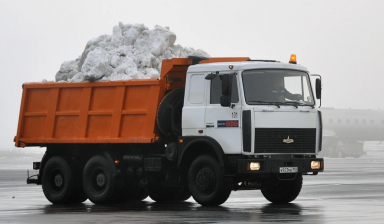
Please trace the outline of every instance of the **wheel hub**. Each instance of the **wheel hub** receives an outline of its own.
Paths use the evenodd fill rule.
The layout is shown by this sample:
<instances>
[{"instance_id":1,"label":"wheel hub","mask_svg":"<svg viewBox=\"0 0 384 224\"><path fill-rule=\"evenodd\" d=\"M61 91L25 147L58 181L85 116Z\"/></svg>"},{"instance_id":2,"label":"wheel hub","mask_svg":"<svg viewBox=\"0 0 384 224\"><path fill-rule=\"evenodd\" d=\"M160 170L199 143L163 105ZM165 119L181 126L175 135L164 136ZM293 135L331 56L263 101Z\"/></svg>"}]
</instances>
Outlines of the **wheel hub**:
<instances>
[{"instance_id":1,"label":"wheel hub","mask_svg":"<svg viewBox=\"0 0 384 224\"><path fill-rule=\"evenodd\" d=\"M57 174L56 176L55 174L54 181L56 187L61 187L63 184L63 176L61 174Z\"/></svg>"},{"instance_id":2,"label":"wheel hub","mask_svg":"<svg viewBox=\"0 0 384 224\"><path fill-rule=\"evenodd\" d=\"M199 171L196 176L196 183L199 190L205 191L209 189L213 184L214 176L211 170L206 168L204 168Z\"/></svg>"},{"instance_id":3,"label":"wheel hub","mask_svg":"<svg viewBox=\"0 0 384 224\"><path fill-rule=\"evenodd\" d=\"M103 187L105 185L106 181L106 177L104 173L101 173L97 175L96 178L96 183L99 187Z\"/></svg>"}]
</instances>

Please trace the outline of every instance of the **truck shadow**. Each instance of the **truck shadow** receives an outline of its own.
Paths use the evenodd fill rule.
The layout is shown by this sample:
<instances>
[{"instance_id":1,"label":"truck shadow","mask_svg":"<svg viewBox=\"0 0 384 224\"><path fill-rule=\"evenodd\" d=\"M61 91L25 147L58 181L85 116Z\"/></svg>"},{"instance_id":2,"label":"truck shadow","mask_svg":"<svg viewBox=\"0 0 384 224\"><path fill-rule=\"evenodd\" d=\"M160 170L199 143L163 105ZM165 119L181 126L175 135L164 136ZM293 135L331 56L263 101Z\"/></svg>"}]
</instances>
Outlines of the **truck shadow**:
<instances>
[{"instance_id":1,"label":"truck shadow","mask_svg":"<svg viewBox=\"0 0 384 224\"><path fill-rule=\"evenodd\" d=\"M95 204L84 203L76 204L69 204L57 205L53 204L45 206L43 209L46 214L64 213L81 212L108 212L137 211L205 211L212 212L235 211L242 210L241 207L233 209L227 207L221 206L200 206L199 204L191 202L170 202L164 203L141 201L131 201L131 202L112 204L107 204L103 205ZM271 204L273 203L262 206L262 207L258 209L260 214L266 214L264 215L272 214L301 215L302 211L302 207L298 205L293 203L287 204Z\"/></svg>"},{"instance_id":2,"label":"truck shadow","mask_svg":"<svg viewBox=\"0 0 384 224\"><path fill-rule=\"evenodd\" d=\"M278 214L297 215L301 215L303 209L302 208L300 205L294 203L284 204L273 204L271 203L266 205L261 208L261 213L266 214Z\"/></svg>"},{"instance_id":3,"label":"truck shadow","mask_svg":"<svg viewBox=\"0 0 384 224\"><path fill-rule=\"evenodd\" d=\"M78 204L73 204L55 205L53 204L45 206L43 209L46 214L68 213L72 213L74 212L78 213L85 212L89 213L96 212L112 212L135 211L228 211L228 209L224 207L220 206L210 207L203 207L196 203L188 202L170 202L164 203L141 201L131 201L131 202L112 204L101 205L84 203Z\"/></svg>"},{"instance_id":4,"label":"truck shadow","mask_svg":"<svg viewBox=\"0 0 384 224\"><path fill-rule=\"evenodd\" d=\"M141 219L146 219L154 216L156 220L150 222L155 223L170 219L188 223L192 220L195 222L221 222L224 220L229 221L252 222L256 222L311 223L322 223L324 220L322 208L316 207L303 207L295 203L285 204L269 204L263 205L257 204L252 208L240 204L233 207L217 206L213 207L202 206L193 202L188 202L159 203L147 201L139 201L137 202L130 202L118 204L98 205L88 203L60 205L48 205L43 208L43 213L68 216L69 215L82 216L90 213L114 216L118 215L129 220L135 217Z\"/></svg>"}]
</instances>

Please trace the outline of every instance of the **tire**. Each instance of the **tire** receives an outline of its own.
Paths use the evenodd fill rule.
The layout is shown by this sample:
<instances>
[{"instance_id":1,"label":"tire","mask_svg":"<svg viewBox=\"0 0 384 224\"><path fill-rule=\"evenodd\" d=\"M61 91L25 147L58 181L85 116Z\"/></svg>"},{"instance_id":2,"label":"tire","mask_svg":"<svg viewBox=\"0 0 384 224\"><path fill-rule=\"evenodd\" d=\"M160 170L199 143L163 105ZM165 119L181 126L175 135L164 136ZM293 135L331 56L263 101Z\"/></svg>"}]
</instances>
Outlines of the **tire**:
<instances>
[{"instance_id":1,"label":"tire","mask_svg":"<svg viewBox=\"0 0 384 224\"><path fill-rule=\"evenodd\" d=\"M296 199L300 192L302 187L302 174L297 174L295 179L291 180L279 180L276 175L273 179L270 185L265 188L264 187L261 191L264 197L269 201L273 203L284 204L288 203Z\"/></svg>"},{"instance_id":2,"label":"tire","mask_svg":"<svg viewBox=\"0 0 384 224\"><path fill-rule=\"evenodd\" d=\"M106 158L100 155L96 155L91 158L87 163L84 169L83 174L83 187L86 194L90 201L96 204L103 204L113 202L115 201L121 192L121 185L116 177L113 173L113 164Z\"/></svg>"},{"instance_id":3,"label":"tire","mask_svg":"<svg viewBox=\"0 0 384 224\"><path fill-rule=\"evenodd\" d=\"M160 132L167 138L171 140L177 139L177 137L181 135L182 131L181 126L182 114L182 110L184 98L184 87L173 90L164 97L159 106L157 116L157 122Z\"/></svg>"},{"instance_id":4,"label":"tire","mask_svg":"<svg viewBox=\"0 0 384 224\"><path fill-rule=\"evenodd\" d=\"M221 168L217 160L211 156L207 155L200 155L193 161L190 167L188 175L188 183L189 189L195 201L202 205L207 206L216 206L221 204L225 202L228 198L231 192L231 185L225 179Z\"/></svg>"},{"instance_id":5,"label":"tire","mask_svg":"<svg viewBox=\"0 0 384 224\"><path fill-rule=\"evenodd\" d=\"M76 193L76 189L74 177L73 172L67 160L63 158L58 156L54 156L48 160L44 168L42 176L42 187L44 194L49 201L55 204L65 203L69 203L74 201L74 194Z\"/></svg>"}]
</instances>

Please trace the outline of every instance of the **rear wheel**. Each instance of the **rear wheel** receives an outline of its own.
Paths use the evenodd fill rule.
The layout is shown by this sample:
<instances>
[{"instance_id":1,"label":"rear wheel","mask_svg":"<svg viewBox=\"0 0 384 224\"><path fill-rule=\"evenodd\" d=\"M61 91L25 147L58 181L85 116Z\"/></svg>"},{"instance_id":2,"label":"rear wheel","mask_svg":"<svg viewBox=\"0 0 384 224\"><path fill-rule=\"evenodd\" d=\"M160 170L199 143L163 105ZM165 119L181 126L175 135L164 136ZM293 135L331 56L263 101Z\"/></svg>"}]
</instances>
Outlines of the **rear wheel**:
<instances>
[{"instance_id":1,"label":"rear wheel","mask_svg":"<svg viewBox=\"0 0 384 224\"><path fill-rule=\"evenodd\" d=\"M116 177L113 173L113 165L104 156L96 155L89 160L86 165L83 172L83 184L84 190L87 196L93 203L98 204L102 204L111 202L115 201L117 197L121 191L120 183Z\"/></svg>"},{"instance_id":2,"label":"rear wheel","mask_svg":"<svg viewBox=\"0 0 384 224\"><path fill-rule=\"evenodd\" d=\"M210 206L219 205L225 202L228 198L231 192L231 186L227 180L225 180L222 170L217 160L211 156L207 155L201 155L196 158L192 163L188 175L188 183L189 189L193 197L199 204L204 205Z\"/></svg>"},{"instance_id":3,"label":"rear wheel","mask_svg":"<svg viewBox=\"0 0 384 224\"><path fill-rule=\"evenodd\" d=\"M302 174L298 173L295 178L296 179L290 180L279 180L277 176L277 175L274 177L270 184L261 190L262 193L265 198L269 201L273 203L288 203L296 199L300 192L302 187Z\"/></svg>"},{"instance_id":4,"label":"rear wheel","mask_svg":"<svg viewBox=\"0 0 384 224\"><path fill-rule=\"evenodd\" d=\"M42 188L45 195L48 200L54 204L59 203L66 203L73 202L75 198L76 189L73 172L67 160L63 158L58 156L53 156L55 157L50 158L44 168L42 176Z\"/></svg>"}]
</instances>

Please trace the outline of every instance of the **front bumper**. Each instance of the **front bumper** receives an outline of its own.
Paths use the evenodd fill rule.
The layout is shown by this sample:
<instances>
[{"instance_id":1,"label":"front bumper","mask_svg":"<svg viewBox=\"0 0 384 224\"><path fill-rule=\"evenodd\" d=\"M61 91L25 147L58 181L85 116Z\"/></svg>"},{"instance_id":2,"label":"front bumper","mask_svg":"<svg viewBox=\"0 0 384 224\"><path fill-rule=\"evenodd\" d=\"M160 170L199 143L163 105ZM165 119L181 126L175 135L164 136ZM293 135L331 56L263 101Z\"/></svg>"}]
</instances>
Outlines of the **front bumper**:
<instances>
[{"instance_id":1,"label":"front bumper","mask_svg":"<svg viewBox=\"0 0 384 224\"><path fill-rule=\"evenodd\" d=\"M277 159L271 158L273 159L238 159L237 162L238 165L237 168L238 173L252 174L261 173L280 173L280 167L298 167L298 173L318 172L322 172L324 169L324 162L323 158L297 158ZM260 163L260 170L250 170L248 164L252 162L256 162ZM311 161L318 161L322 164L320 169L311 169Z\"/></svg>"}]
</instances>

